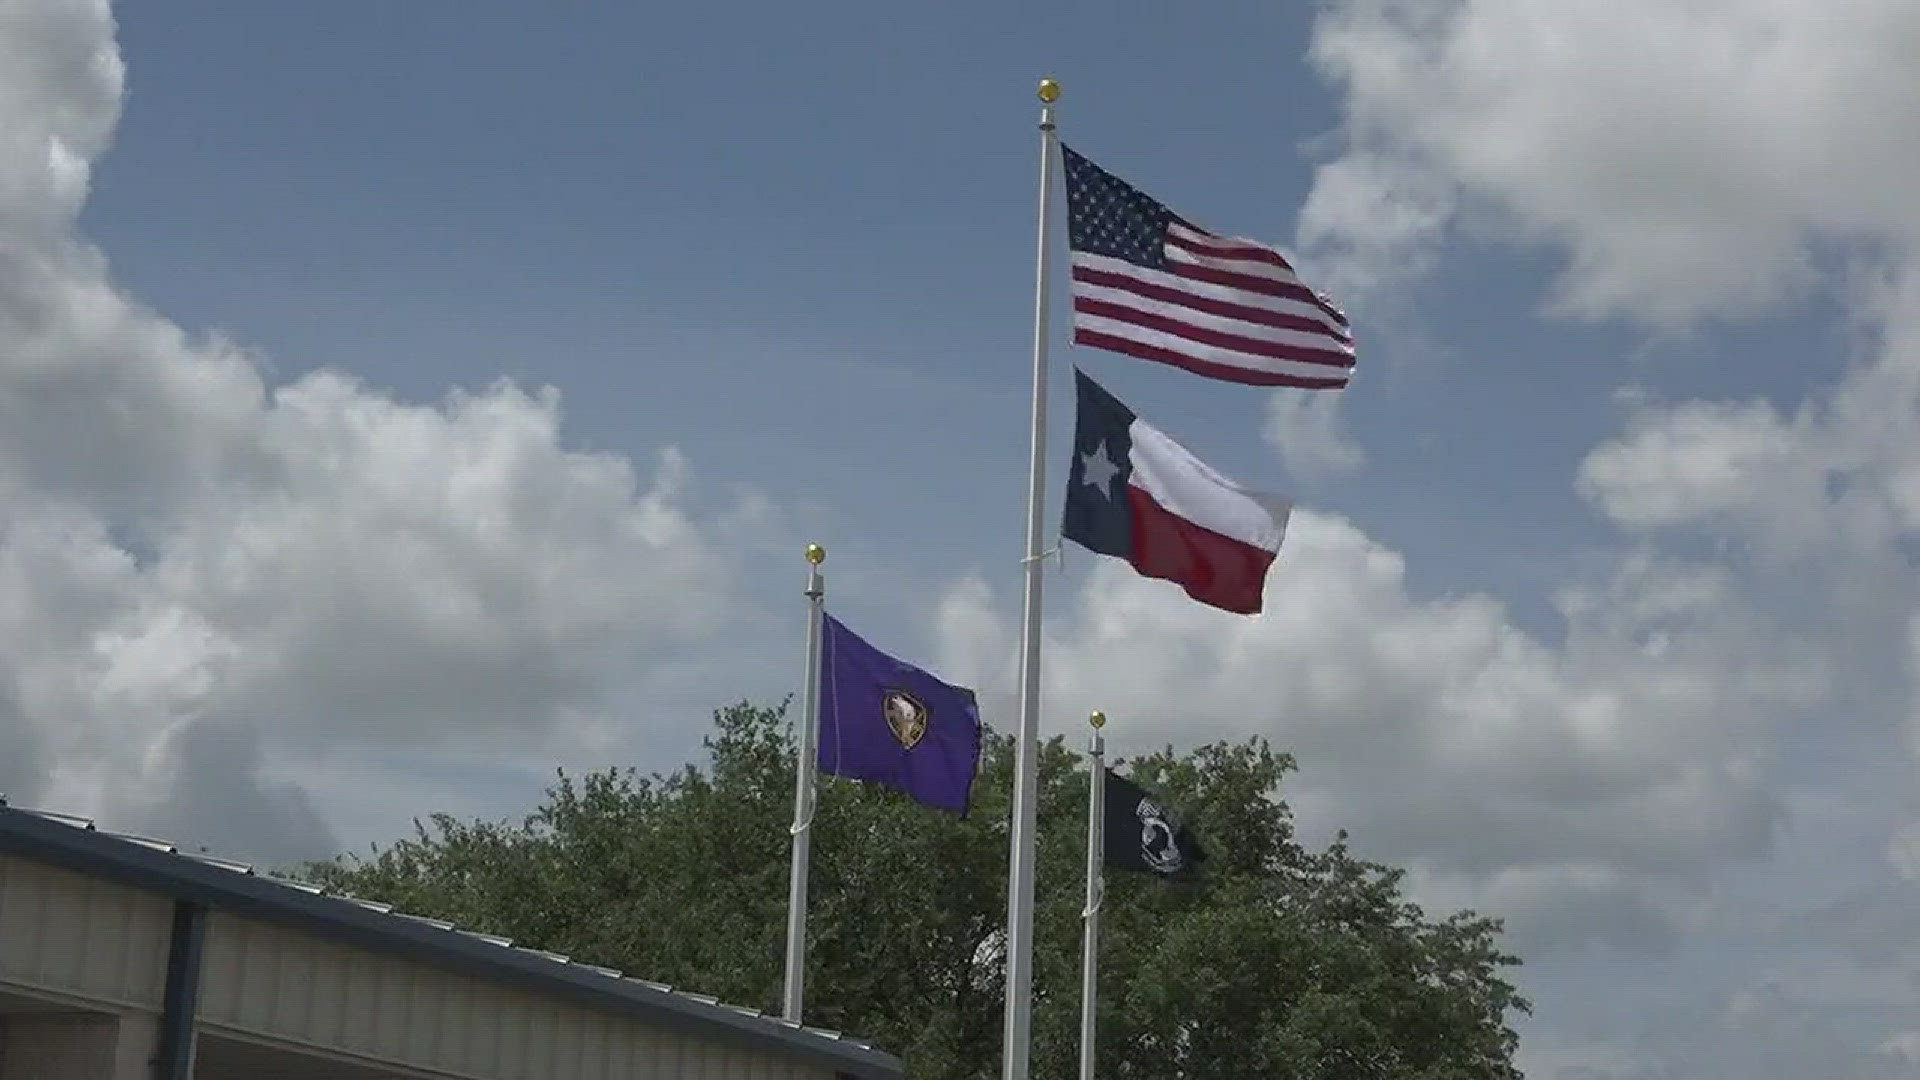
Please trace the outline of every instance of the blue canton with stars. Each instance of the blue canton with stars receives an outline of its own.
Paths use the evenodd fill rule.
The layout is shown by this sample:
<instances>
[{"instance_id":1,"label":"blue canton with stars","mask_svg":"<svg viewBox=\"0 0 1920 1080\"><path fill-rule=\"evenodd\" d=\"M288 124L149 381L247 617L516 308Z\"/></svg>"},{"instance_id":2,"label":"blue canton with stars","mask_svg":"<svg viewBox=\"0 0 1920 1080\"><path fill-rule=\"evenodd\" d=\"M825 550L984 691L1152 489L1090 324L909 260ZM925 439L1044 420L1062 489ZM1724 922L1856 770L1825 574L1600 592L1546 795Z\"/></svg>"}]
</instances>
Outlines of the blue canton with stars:
<instances>
[{"instance_id":1,"label":"blue canton with stars","mask_svg":"<svg viewBox=\"0 0 1920 1080\"><path fill-rule=\"evenodd\" d=\"M1165 241L1170 223L1189 224L1161 204L1061 143L1064 158L1069 214L1069 240L1072 251L1117 258L1145 268L1162 269L1165 265Z\"/></svg>"}]
</instances>

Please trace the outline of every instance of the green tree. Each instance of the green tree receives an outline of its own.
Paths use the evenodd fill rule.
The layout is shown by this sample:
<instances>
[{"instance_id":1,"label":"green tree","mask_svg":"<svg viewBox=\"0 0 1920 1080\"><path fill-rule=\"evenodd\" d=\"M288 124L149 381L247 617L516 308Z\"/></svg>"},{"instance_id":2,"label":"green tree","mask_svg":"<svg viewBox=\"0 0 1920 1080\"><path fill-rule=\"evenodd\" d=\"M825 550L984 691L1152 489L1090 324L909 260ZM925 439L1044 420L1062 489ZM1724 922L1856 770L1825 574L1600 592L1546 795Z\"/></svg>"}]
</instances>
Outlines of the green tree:
<instances>
[{"instance_id":1,"label":"green tree","mask_svg":"<svg viewBox=\"0 0 1920 1080\"><path fill-rule=\"evenodd\" d=\"M1317 853L1298 845L1279 786L1295 763L1258 740L1136 758L1122 769L1180 809L1210 854L1203 873L1189 884L1109 872L1102 935L1099 1074L1104 1077L1317 1080L1479 1080L1517 1078L1508 1014L1528 1008L1502 973L1518 961L1498 949L1498 923L1466 912L1433 922L1401 894L1401 871L1353 858L1343 840ZM716 712L708 764L650 777L619 769L560 779L523 823L465 822L437 814L408 841L305 868L307 875L335 888L773 1012L780 1002L793 756L785 709L740 704ZM914 1078L966 1080L999 1076L1011 740L990 733L968 818L928 810L887 789L823 777L812 848L808 1022L856 1033L901 1056ZM1055 738L1041 748L1035 953L1034 1076L1051 1080L1076 1074L1086 775L1083 759Z\"/></svg>"}]
</instances>

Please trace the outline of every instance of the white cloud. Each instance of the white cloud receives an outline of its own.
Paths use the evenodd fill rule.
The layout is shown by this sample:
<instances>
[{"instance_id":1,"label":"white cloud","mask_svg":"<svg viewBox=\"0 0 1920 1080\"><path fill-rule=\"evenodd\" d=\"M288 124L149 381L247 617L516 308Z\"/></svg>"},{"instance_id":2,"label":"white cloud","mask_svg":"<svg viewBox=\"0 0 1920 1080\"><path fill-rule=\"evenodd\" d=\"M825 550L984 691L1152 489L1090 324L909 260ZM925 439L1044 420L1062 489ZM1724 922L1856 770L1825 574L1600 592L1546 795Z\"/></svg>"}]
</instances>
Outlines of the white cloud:
<instances>
[{"instance_id":1,"label":"white cloud","mask_svg":"<svg viewBox=\"0 0 1920 1080\"><path fill-rule=\"evenodd\" d=\"M1167 584L1142 580L1109 559L1094 563L1078 602L1050 624L1044 666L1048 716L1079 716L1100 707L1113 716L1108 736L1120 752L1258 734L1301 756L1304 766L1291 795L1307 829L1350 828L1364 852L1419 869L1431 892L1493 908L1534 929L1527 944L1548 950L1586 938L1651 940L1671 933L1713 866L1765 856L1780 809L1772 789L1772 746L1785 720L1828 698L1827 665L1790 633L1740 603L1725 572L1646 557L1629 558L1610 579L1566 591L1567 641L1556 648L1517 628L1499 603L1481 596L1422 600L1409 594L1405 560L1339 518L1300 510L1269 582L1265 614L1239 618L1194 605ZM1012 627L978 582L957 588L940 609L944 670L1003 692L993 706L1004 710Z\"/></svg>"},{"instance_id":2,"label":"white cloud","mask_svg":"<svg viewBox=\"0 0 1920 1080\"><path fill-rule=\"evenodd\" d=\"M89 165L106 147L118 118L123 67L111 41L114 23L106 0L67 3L21 2L8 6L5 35L0 35L0 85L4 85L6 125L0 131L0 216L14 239L56 240L64 236L87 195Z\"/></svg>"},{"instance_id":3,"label":"white cloud","mask_svg":"<svg viewBox=\"0 0 1920 1080\"><path fill-rule=\"evenodd\" d=\"M1790 1080L1815 1076L1836 1080L1893 1080L1905 1073L1881 1051L1882 1041L1873 1027L1803 999L1781 986L1769 984L1737 991L1727 1001L1718 1018L1701 1024L1675 1017L1667 1034L1664 1058L1670 1074L1714 1080Z\"/></svg>"},{"instance_id":4,"label":"white cloud","mask_svg":"<svg viewBox=\"0 0 1920 1080\"><path fill-rule=\"evenodd\" d=\"M1356 151L1322 167L1299 217L1298 244L1312 255L1315 283L1333 296L1369 299L1374 293L1417 277L1432 268L1436 244L1457 208L1451 184L1412 161L1375 152Z\"/></svg>"},{"instance_id":5,"label":"white cloud","mask_svg":"<svg viewBox=\"0 0 1920 1080\"><path fill-rule=\"evenodd\" d=\"M1341 411L1343 399L1340 395L1303 391L1277 391L1270 398L1263 436L1279 453L1284 464L1295 476L1311 479L1351 472L1365 464L1365 454L1347 431Z\"/></svg>"},{"instance_id":6,"label":"white cloud","mask_svg":"<svg viewBox=\"0 0 1920 1080\"><path fill-rule=\"evenodd\" d=\"M1893 1034L1878 1047L1880 1053L1909 1067L1920 1067L1920 1032L1912 1031L1906 1031Z\"/></svg>"},{"instance_id":7,"label":"white cloud","mask_svg":"<svg viewBox=\"0 0 1920 1080\"><path fill-rule=\"evenodd\" d=\"M1848 669L1840 679L1851 689L1844 712L1829 722L1907 723L1916 749L1920 749L1920 635L1911 614L1920 600L1920 578L1909 558L1920 532L1920 381L1920 261L1891 277L1887 289L1865 298L1861 317L1876 320L1880 332L1833 384L1812 394L1789 412L1764 402L1689 401L1671 405L1643 403L1635 408L1622 435L1592 450L1581 467L1578 488L1612 521L1657 543L1685 537L1707 537L1726 555L1750 551L1761 561L1745 587L1753 595L1772 595Z\"/></svg>"},{"instance_id":8,"label":"white cloud","mask_svg":"<svg viewBox=\"0 0 1920 1080\"><path fill-rule=\"evenodd\" d=\"M1701 824L1772 821L1785 772L1820 770L1823 749L1891 746L1903 718L1920 741L1920 581L1911 562L1920 524L1920 207L1905 189L1920 160L1920 129L1887 121L1920 107L1920 11L1906 0L1843 0L1812 10L1793 0L1567 0L1339 0L1317 22L1311 57L1343 94L1343 152L1321 169L1301 219L1302 246L1347 259L1360 281L1392 286L1429 268L1451 236L1533 245L1565 260L1546 297L1554 313L1633 320L1660 331L1694 327L1704 318L1780 314L1816 292L1836 302L1860 333L1845 355L1729 358L1812 368L1830 380L1797 403L1759 396L1668 402L1649 392L1629 399L1624 430L1586 456L1574 485L1620 533L1613 579L1565 591L1568 638L1558 649L1534 641L1525 661L1491 666L1431 645L1456 671L1529 670L1544 731L1584 731L1581 704L1616 699L1615 714L1649 717L1646 731L1618 721L1565 772L1535 745L1514 743L1515 755L1558 783L1554 797L1529 796L1457 746L1404 738L1403 777L1353 771L1336 742L1328 764L1370 779L1348 794L1453 822L1458 811L1424 792L1452 788L1537 812L1481 828L1550 836L1561 859L1527 858L1523 840L1496 847L1505 859L1475 866L1456 851L1487 846L1475 830L1435 828L1428 852L1408 848L1427 889L1522 915L1515 925L1620 927L1619 942L1649 939L1655 926L1729 927L1756 917L1716 889L1687 890L1679 859L1662 866L1642 844L1695 853L1701 875L1734 852L1767 853L1768 836ZM1566 1018L1540 1026L1566 1054L1542 1056L1565 1077L1893 1076L1899 1039L1872 1010L1912 954L1886 945L1910 891L1882 883L1795 931L1825 960L1794 969L1826 972L1873 1000L1821 1002L1750 992L1722 1015L1660 1026L1651 1010L1602 1045L1569 1034ZM1662 762L1604 799L1582 799L1580 779L1607 775L1608 764ZM1696 801L1645 815L1629 792L1677 783ZM1602 850L1563 825L1567 818L1638 834L1619 850ZM1896 833L1887 856L1911 874L1911 829ZM1386 675L1373 715L1390 714L1405 696ZM1320 653L1275 648L1275 671ZM1354 645L1350 653L1392 672L1388 658ZM1410 605L1382 633L1403 635Z\"/></svg>"},{"instance_id":9,"label":"white cloud","mask_svg":"<svg viewBox=\"0 0 1920 1080\"><path fill-rule=\"evenodd\" d=\"M1920 9L1896 0L1846 0L1812 18L1788 0L1532 4L1519 0L1348 0L1322 14L1311 50L1316 63L1344 91L1346 154L1323 168L1303 216L1302 235L1378 265L1421 264L1450 225L1464 221L1563 251L1569 260L1555 295L1564 311L1628 316L1661 326L1774 305L1816 277L1824 252L1844 243L1859 253L1834 290L1871 334L1838 382L1792 409L1764 401L1637 401L1620 436L1596 448L1583 463L1576 486L1614 523L1658 550L1677 531L1709 541L1722 574L1698 600L1699 624L1677 639L1642 607L1690 595L1714 575L1681 587L1651 582L1571 595L1573 628L1562 663L1573 664L1585 648L1581 619L1610 626L1616 662L1636 638L1647 659L1595 671L1599 686L1617 678L1697 686L1708 698L1726 695L1732 655L1706 642L1740 640L1740 649L1789 651L1802 665L1775 675L1769 697L1789 714L1815 705L1881 712L1887 700L1911 701L1916 674L1886 642L1904 640L1917 582L1901 554L1920 517L1920 271L1915 271L1920 209L1902 190L1920 155L1920 134L1869 120L1920 105Z\"/></svg>"},{"instance_id":10,"label":"white cloud","mask_svg":"<svg viewBox=\"0 0 1920 1080\"><path fill-rule=\"evenodd\" d=\"M335 372L269 386L258 363L217 337L196 338L116 290L100 253L71 235L93 161L106 149L119 108L122 71L105 2L38 0L11 5L0 29L0 359L0 700L1 782L17 803L45 802L189 840L271 856L324 854L331 840L305 789L268 759L385 747L531 748L603 714L607 695L639 680L650 656L709 635L734 605L732 564L714 526L689 510L687 462L670 449L646 478L625 458L564 448L557 394L500 384L428 405L401 402Z\"/></svg>"},{"instance_id":11,"label":"white cloud","mask_svg":"<svg viewBox=\"0 0 1920 1080\"><path fill-rule=\"evenodd\" d=\"M1633 416L1626 435L1591 452L1581 467L1580 490L1599 503L1611 519L1624 525L1643 527L1704 523L1729 524L1725 519L1751 512L1795 517L1825 502L1827 470L1817 456L1806 453L1791 424L1766 402L1691 402L1669 409L1644 409Z\"/></svg>"},{"instance_id":12,"label":"white cloud","mask_svg":"<svg viewBox=\"0 0 1920 1080\"><path fill-rule=\"evenodd\" d=\"M1642 401L1632 412L1625 433L1592 451L1582 466L1578 488L1618 524L1635 529L1710 528L1781 554L1858 556L1884 550L1899 537L1920 530L1920 443L1911 436L1920 419L1920 263L1888 277L1884 288L1862 298L1859 314L1880 328L1868 349L1833 386L1815 393L1789 414L1764 401L1692 401L1671 405Z\"/></svg>"},{"instance_id":13,"label":"white cloud","mask_svg":"<svg viewBox=\"0 0 1920 1080\"><path fill-rule=\"evenodd\" d=\"M1888 841L1886 851L1888 861L1904 881L1920 882L1920 822L1909 822L1898 829Z\"/></svg>"},{"instance_id":14,"label":"white cloud","mask_svg":"<svg viewBox=\"0 0 1920 1080\"><path fill-rule=\"evenodd\" d=\"M1783 314L1814 293L1836 302L1859 333L1844 355L1771 357L1829 380L1804 399L1662 400L1657 390L1628 399L1624 429L1588 454L1572 484L1618 532L1599 574L1561 590L1564 639L1524 631L1489 597L1419 597L1400 556L1341 520L1299 511L1258 620L1217 615L1105 562L1089 575L1077 607L1055 606L1046 655L1049 716L1106 707L1118 742L1138 715L1142 744L1264 734L1303 757L1293 799L1303 823L1350 826L1364 850L1409 866L1423 896L1504 914L1533 962L1589 941L1629 950L1737 936L1769 907L1730 888L1735 863L1773 858L1790 778L1841 787L1878 781L1827 776L1821 749L1889 748L1902 718L1920 735L1920 579L1911 563L1920 523L1920 212L1907 188L1920 163L1920 129L1888 120L1920 111L1920 9L1905 0L1841 0L1813 12L1796 0L1567 0L1336 0L1317 21L1311 58L1343 95L1342 153L1319 170L1297 237L1327 287L1390 306L1393 289L1435 268L1448 239L1464 235L1543 250L1565 260L1545 296L1549 311L1679 331L1713 318ZM1564 1015L1529 1027L1549 1039L1530 1059L1560 1077L1893 1076L1903 1041L1881 1014L1912 953L1873 945L1901 922L1878 900L1821 913L1800 946L1819 955L1787 971L1826 973L1825 999L1704 991L1731 966L1691 974L1703 1011L1666 1028L1649 1008L1597 1040ZM976 584L942 608L950 656L1004 688L1010 622ZM1901 833L1887 850L1910 873L1912 839ZM1592 968L1596 996L1623 968ZM1754 939L1743 958L1777 948Z\"/></svg>"},{"instance_id":15,"label":"white cloud","mask_svg":"<svg viewBox=\"0 0 1920 1080\"><path fill-rule=\"evenodd\" d=\"M1888 119L1920 112L1920 82L1910 76L1920 49L1920 11L1905 0L1834 0L1812 17L1800 0L1569 0L1545 6L1525 0L1346 0L1321 15L1311 58L1344 92L1350 153L1322 169L1309 203L1314 234L1365 252L1424 245L1439 233L1429 214L1377 213L1378 207L1444 207L1448 201L1489 210L1517 237L1552 243L1569 256L1555 299L1563 310L1591 315L1624 313L1665 324L1711 313L1742 314L1772 305L1811 281L1821 245L1869 237L1909 243L1920 233L1920 212L1906 188L1920 164L1920 140Z\"/></svg>"}]
</instances>

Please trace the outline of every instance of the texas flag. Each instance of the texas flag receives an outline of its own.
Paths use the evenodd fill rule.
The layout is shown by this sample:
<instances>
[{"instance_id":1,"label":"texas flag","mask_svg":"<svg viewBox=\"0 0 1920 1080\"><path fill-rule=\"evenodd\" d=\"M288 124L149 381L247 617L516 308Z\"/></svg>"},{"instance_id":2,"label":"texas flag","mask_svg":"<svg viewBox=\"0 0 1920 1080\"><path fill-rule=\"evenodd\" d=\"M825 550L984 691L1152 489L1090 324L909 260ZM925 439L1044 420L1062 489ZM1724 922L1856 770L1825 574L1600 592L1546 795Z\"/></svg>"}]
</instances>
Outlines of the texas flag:
<instances>
[{"instance_id":1,"label":"texas flag","mask_svg":"<svg viewBox=\"0 0 1920 1080\"><path fill-rule=\"evenodd\" d=\"M1232 612L1253 615L1261 610L1265 576L1280 547L1291 506L1290 500L1244 489L1213 470L1172 439L1145 422L1082 372L1077 371L1077 426L1061 535L1093 551L1127 560L1141 575L1175 582L1197 601Z\"/></svg>"}]
</instances>

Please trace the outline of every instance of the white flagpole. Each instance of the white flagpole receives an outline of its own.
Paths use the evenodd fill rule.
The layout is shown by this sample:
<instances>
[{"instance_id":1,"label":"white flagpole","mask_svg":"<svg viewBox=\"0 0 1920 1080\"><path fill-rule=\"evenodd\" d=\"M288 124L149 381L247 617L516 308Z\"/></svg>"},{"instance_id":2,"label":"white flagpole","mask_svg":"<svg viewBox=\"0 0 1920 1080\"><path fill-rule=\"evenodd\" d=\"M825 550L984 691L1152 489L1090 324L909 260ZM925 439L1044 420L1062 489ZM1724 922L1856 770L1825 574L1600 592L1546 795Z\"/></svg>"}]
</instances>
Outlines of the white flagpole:
<instances>
[{"instance_id":1,"label":"white flagpole","mask_svg":"<svg viewBox=\"0 0 1920 1080\"><path fill-rule=\"evenodd\" d=\"M805 552L809 568L806 593L809 605L802 715L796 757L795 813L791 831L791 863L783 1018L794 1023L801 1023L804 989L810 836L815 806L818 735L818 694L821 671L821 639L824 608L824 579L820 569L827 553L821 545L809 544Z\"/></svg>"},{"instance_id":2,"label":"white flagpole","mask_svg":"<svg viewBox=\"0 0 1920 1080\"><path fill-rule=\"evenodd\" d=\"M1020 702L1012 812L1006 957L1003 1080L1027 1080L1029 1074L1038 733L1045 481L1048 314L1048 228L1055 145L1053 106L1061 91L1053 79L1043 79L1037 92L1043 104L1039 125L1042 145L1037 236L1032 406Z\"/></svg>"},{"instance_id":3,"label":"white flagpole","mask_svg":"<svg viewBox=\"0 0 1920 1080\"><path fill-rule=\"evenodd\" d=\"M1087 835L1086 903L1082 913L1084 923L1080 1071L1080 1080L1093 1080L1095 1073L1095 1045L1099 925L1099 917L1104 898L1103 855L1104 851L1104 741L1102 731L1106 717L1101 711L1091 713L1089 722L1093 729L1090 744L1089 800Z\"/></svg>"}]
</instances>

